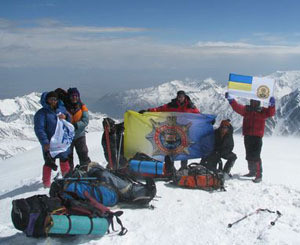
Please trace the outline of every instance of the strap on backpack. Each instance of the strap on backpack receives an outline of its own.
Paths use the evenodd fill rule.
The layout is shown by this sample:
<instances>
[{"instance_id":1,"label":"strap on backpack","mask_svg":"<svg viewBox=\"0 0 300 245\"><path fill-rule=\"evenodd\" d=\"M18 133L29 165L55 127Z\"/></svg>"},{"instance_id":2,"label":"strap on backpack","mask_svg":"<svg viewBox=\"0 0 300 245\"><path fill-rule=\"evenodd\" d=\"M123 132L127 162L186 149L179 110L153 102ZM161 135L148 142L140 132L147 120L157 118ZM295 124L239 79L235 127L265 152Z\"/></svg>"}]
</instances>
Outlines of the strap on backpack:
<instances>
[{"instance_id":1,"label":"strap on backpack","mask_svg":"<svg viewBox=\"0 0 300 245\"><path fill-rule=\"evenodd\" d=\"M85 190L84 195L94 207L102 212L102 214L107 214L107 218L109 219L110 223L112 226L112 230L115 231L114 227L113 218L114 217L116 217L117 222L121 227L121 231L117 234L121 236L122 236L126 234L128 231L123 225L120 219L119 218L123 213L123 211L112 212L111 210L102 204L100 203L95 199L86 191Z\"/></svg>"}]
</instances>

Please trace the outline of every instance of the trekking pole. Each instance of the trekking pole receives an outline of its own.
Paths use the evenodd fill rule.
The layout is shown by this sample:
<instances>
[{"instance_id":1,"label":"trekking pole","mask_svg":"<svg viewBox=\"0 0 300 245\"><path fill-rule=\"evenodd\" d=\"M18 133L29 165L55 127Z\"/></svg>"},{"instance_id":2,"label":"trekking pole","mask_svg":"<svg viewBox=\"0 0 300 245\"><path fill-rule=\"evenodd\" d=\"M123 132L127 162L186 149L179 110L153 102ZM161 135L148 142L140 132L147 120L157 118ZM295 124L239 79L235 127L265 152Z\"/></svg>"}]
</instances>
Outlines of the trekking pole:
<instances>
[{"instance_id":1,"label":"trekking pole","mask_svg":"<svg viewBox=\"0 0 300 245\"><path fill-rule=\"evenodd\" d=\"M113 169L113 165L111 153L110 141L109 134L109 123L107 119L105 118L106 119L102 119L104 120L106 125L105 125L104 129L106 142L108 154L109 165L110 169Z\"/></svg>"},{"instance_id":2,"label":"trekking pole","mask_svg":"<svg viewBox=\"0 0 300 245\"><path fill-rule=\"evenodd\" d=\"M253 212L249 214L248 214L236 221L232 223L230 223L228 224L228 228L230 228L235 224L236 224L245 219L253 215L259 211L257 210Z\"/></svg>"},{"instance_id":3,"label":"trekking pole","mask_svg":"<svg viewBox=\"0 0 300 245\"><path fill-rule=\"evenodd\" d=\"M250 216L251 216L260 212L263 212L276 213L277 215L276 219L270 222L271 225L274 226L276 222L282 215L277 209L277 211L273 211L269 209L265 208L266 209L260 208L255 211L251 213L246 215L240 219L232 223L230 223L228 224L228 228L230 228L235 224L236 224L245 219L249 217Z\"/></svg>"},{"instance_id":4,"label":"trekking pole","mask_svg":"<svg viewBox=\"0 0 300 245\"><path fill-rule=\"evenodd\" d=\"M115 161L117 161L118 155L118 151L116 150L117 146L117 135L116 130L118 129L115 128L113 136L114 144L115 148L114 146L114 153ZM115 165L113 169L117 170L117 166L116 166ZM117 165L117 163L115 164Z\"/></svg>"},{"instance_id":5,"label":"trekking pole","mask_svg":"<svg viewBox=\"0 0 300 245\"><path fill-rule=\"evenodd\" d=\"M118 152L117 159L117 169L119 169L120 158L121 152L122 143L123 133L121 133L120 139Z\"/></svg>"},{"instance_id":6,"label":"trekking pole","mask_svg":"<svg viewBox=\"0 0 300 245\"><path fill-rule=\"evenodd\" d=\"M278 210L276 212L277 216L274 220L269 223L273 226L274 226L277 221L282 215Z\"/></svg>"},{"instance_id":7,"label":"trekking pole","mask_svg":"<svg viewBox=\"0 0 300 245\"><path fill-rule=\"evenodd\" d=\"M79 178L73 177L67 177L69 178L65 178L59 179L59 178L56 180L61 180L68 181L66 180L77 181L88 181L97 180L101 180L101 178L93 177L77 177Z\"/></svg>"},{"instance_id":8,"label":"trekking pole","mask_svg":"<svg viewBox=\"0 0 300 245\"><path fill-rule=\"evenodd\" d=\"M267 228L266 228L258 235L257 239L261 240L262 239L264 234L267 230L272 228L275 224L278 219L282 216L281 212L279 212L278 210L275 212L271 211L272 213L276 213L277 215L277 217L272 221L270 223Z\"/></svg>"}]
</instances>

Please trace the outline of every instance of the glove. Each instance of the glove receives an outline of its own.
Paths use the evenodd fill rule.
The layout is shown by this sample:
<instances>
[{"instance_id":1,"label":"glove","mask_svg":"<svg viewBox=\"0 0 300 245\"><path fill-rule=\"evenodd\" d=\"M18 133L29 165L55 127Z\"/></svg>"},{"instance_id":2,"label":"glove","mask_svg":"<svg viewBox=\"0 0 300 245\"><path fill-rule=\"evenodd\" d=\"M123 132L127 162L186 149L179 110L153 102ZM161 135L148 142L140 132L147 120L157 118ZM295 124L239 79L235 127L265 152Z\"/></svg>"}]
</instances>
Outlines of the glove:
<instances>
[{"instance_id":1,"label":"glove","mask_svg":"<svg viewBox=\"0 0 300 245\"><path fill-rule=\"evenodd\" d=\"M49 151L48 151L44 153L45 155L45 165L51 168L52 170L57 171L57 167L58 168L56 164L55 163L55 159L52 158Z\"/></svg>"},{"instance_id":2,"label":"glove","mask_svg":"<svg viewBox=\"0 0 300 245\"><path fill-rule=\"evenodd\" d=\"M43 148L44 152L49 152L50 146L50 144L46 144L42 146L44 147Z\"/></svg>"},{"instance_id":3,"label":"glove","mask_svg":"<svg viewBox=\"0 0 300 245\"><path fill-rule=\"evenodd\" d=\"M269 106L271 107L275 106L275 99L272 95L272 97L270 97L269 102Z\"/></svg>"},{"instance_id":4,"label":"glove","mask_svg":"<svg viewBox=\"0 0 300 245\"><path fill-rule=\"evenodd\" d=\"M140 110L138 113L142 114L148 111L146 110Z\"/></svg>"},{"instance_id":5,"label":"glove","mask_svg":"<svg viewBox=\"0 0 300 245\"><path fill-rule=\"evenodd\" d=\"M230 95L227 91L225 94L225 97L228 101L230 105L233 101L235 99L231 96Z\"/></svg>"}]
</instances>

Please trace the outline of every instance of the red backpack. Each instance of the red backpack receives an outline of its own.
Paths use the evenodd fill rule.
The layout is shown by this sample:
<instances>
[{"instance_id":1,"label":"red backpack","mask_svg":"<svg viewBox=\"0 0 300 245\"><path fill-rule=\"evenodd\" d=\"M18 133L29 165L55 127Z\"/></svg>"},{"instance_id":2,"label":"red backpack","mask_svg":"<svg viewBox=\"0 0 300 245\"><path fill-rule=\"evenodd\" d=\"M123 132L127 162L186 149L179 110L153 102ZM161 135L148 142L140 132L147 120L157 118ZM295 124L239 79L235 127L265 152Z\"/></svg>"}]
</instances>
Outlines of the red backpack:
<instances>
[{"instance_id":1,"label":"red backpack","mask_svg":"<svg viewBox=\"0 0 300 245\"><path fill-rule=\"evenodd\" d=\"M224 177L222 172L218 170L214 171L212 171L203 166L197 163L192 163L187 167L189 168L185 169L175 172L177 173L173 176L173 180L172 183L178 186L195 189L211 190L215 190L219 189L224 190Z\"/></svg>"}]
</instances>

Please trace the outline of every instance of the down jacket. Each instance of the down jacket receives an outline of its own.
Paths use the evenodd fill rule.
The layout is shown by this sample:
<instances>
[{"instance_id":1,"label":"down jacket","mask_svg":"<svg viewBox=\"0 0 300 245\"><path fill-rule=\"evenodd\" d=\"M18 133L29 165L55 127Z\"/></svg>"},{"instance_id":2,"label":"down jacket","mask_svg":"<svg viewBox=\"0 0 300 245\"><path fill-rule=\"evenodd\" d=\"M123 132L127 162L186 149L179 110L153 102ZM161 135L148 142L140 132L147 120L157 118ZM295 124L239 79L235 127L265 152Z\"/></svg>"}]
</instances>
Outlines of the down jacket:
<instances>
[{"instance_id":1,"label":"down jacket","mask_svg":"<svg viewBox=\"0 0 300 245\"><path fill-rule=\"evenodd\" d=\"M192 102L189 97L190 96L186 96L185 100L183 105L180 105L176 98L174 99L169 103L156 108L152 108L148 109L148 111L153 112L177 112L196 113L200 113L200 112Z\"/></svg>"},{"instance_id":2,"label":"down jacket","mask_svg":"<svg viewBox=\"0 0 300 245\"><path fill-rule=\"evenodd\" d=\"M256 110L250 110L252 109L248 106L241 105L236 102L236 100L233 100L230 104L234 111L243 116L243 135L245 135L263 137L264 135L265 122L268 117L271 117L275 115L275 106L270 106L267 108L262 107L260 111Z\"/></svg>"},{"instance_id":3,"label":"down jacket","mask_svg":"<svg viewBox=\"0 0 300 245\"><path fill-rule=\"evenodd\" d=\"M214 131L215 135L215 142L214 151L219 153L221 157L224 156L226 156L233 151L234 146L233 133L233 127L230 125L228 132L222 137L221 135L221 131L222 129L220 127Z\"/></svg>"},{"instance_id":4,"label":"down jacket","mask_svg":"<svg viewBox=\"0 0 300 245\"><path fill-rule=\"evenodd\" d=\"M88 109L85 104L84 104L80 102L77 105L73 106L70 104L68 105L67 103L67 110L70 114L71 118L71 123L74 125L75 129L75 135L74 140L79 138L85 136L85 130L89 123L89 116Z\"/></svg>"},{"instance_id":5,"label":"down jacket","mask_svg":"<svg viewBox=\"0 0 300 245\"><path fill-rule=\"evenodd\" d=\"M34 117L34 130L37 137L41 145L43 146L50 143L51 138L54 134L56 129L57 119L57 115L58 113L62 113L66 115L66 120L70 122L70 116L67 112L66 109L63 104L59 99L58 103L58 107L56 110L52 110L49 104L46 103L46 96L48 92L44 92L41 97L41 99L40 103L42 104L42 108L37 111Z\"/></svg>"}]
</instances>

